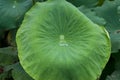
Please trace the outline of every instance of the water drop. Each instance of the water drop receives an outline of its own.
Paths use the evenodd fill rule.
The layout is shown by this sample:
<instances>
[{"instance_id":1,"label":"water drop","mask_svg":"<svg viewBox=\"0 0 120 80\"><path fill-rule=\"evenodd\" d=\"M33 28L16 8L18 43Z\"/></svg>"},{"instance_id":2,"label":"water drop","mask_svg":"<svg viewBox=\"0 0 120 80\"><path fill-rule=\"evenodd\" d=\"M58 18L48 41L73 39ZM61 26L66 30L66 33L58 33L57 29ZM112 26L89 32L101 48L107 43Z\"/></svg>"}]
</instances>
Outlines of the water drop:
<instances>
[{"instance_id":1,"label":"water drop","mask_svg":"<svg viewBox=\"0 0 120 80\"><path fill-rule=\"evenodd\" d=\"M16 6L17 2L15 0L14 2L14 6L13 4L12 8L16 8Z\"/></svg>"},{"instance_id":2,"label":"water drop","mask_svg":"<svg viewBox=\"0 0 120 80\"><path fill-rule=\"evenodd\" d=\"M16 6L14 4L12 8L16 8Z\"/></svg>"}]
</instances>

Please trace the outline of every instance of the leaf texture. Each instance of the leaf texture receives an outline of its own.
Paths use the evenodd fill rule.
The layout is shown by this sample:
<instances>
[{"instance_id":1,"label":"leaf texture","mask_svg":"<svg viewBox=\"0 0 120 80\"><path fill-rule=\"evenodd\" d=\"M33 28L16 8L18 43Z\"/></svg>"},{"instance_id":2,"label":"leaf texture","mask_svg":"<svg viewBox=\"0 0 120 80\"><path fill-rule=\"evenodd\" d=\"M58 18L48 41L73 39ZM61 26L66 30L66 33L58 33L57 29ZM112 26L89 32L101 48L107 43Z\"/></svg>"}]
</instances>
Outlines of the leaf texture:
<instances>
[{"instance_id":1,"label":"leaf texture","mask_svg":"<svg viewBox=\"0 0 120 80\"><path fill-rule=\"evenodd\" d=\"M64 0L49 0L49 1L41 3L37 3L31 10L27 12L24 20L22 24L17 33L16 39L17 43L20 62L23 67L28 74L36 80L95 80L99 77L107 62L109 58L110 54L110 40L107 34L107 32L103 27L99 27L99 26L95 24L90 20L75 7L69 3Z\"/></svg>"}]
</instances>

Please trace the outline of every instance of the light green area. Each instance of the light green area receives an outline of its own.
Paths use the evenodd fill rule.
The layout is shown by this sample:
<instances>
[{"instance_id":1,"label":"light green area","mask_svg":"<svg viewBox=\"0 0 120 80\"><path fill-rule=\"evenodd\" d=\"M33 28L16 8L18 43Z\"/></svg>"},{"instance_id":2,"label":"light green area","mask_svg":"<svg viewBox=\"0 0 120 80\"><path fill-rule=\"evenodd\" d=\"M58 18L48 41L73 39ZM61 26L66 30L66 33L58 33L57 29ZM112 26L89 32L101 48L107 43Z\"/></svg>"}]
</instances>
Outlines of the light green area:
<instances>
[{"instance_id":1,"label":"light green area","mask_svg":"<svg viewBox=\"0 0 120 80\"><path fill-rule=\"evenodd\" d=\"M99 26L95 24L90 20L75 7L69 3L64 0L57 2L57 0L53 0L55 1L49 1L41 3L37 3L33 6L31 10L27 12L24 20L22 24L17 33L16 39L17 43L20 62L23 67L28 74L36 80L95 80L100 77L101 73L105 66L110 56L111 45L110 44L110 40L107 34L107 32L103 27L99 27ZM59 43L62 43L62 46L59 45Z\"/></svg>"}]
</instances>

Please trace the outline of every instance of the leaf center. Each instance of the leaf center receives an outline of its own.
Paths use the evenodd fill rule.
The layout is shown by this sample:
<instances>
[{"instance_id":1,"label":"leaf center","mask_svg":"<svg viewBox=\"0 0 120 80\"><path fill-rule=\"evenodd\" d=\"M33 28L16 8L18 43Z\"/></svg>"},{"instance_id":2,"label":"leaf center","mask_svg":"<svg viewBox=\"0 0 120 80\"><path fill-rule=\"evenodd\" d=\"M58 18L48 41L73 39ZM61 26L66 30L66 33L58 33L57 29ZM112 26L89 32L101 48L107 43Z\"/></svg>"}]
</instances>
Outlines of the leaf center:
<instances>
[{"instance_id":1,"label":"leaf center","mask_svg":"<svg viewBox=\"0 0 120 80\"><path fill-rule=\"evenodd\" d=\"M59 36L60 40L59 45L62 46L68 46L67 41L66 43L65 36L63 35L61 35Z\"/></svg>"}]
</instances>

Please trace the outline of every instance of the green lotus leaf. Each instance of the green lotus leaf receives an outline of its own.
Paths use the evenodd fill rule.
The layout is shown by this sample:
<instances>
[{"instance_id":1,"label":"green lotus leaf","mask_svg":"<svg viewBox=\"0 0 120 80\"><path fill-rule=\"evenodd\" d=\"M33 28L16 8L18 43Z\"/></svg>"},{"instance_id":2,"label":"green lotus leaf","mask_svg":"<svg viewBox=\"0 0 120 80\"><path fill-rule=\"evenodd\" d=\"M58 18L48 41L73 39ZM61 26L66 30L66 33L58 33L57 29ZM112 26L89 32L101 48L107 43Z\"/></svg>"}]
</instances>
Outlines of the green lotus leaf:
<instances>
[{"instance_id":1,"label":"green lotus leaf","mask_svg":"<svg viewBox=\"0 0 120 80\"><path fill-rule=\"evenodd\" d=\"M108 31L112 33L116 31L114 30L119 30L120 28L120 15L119 11L120 1L118 0L111 1L107 0L106 0L102 6L101 7L97 7L95 10L98 16L99 15L101 17L102 17L107 21L106 28Z\"/></svg>"},{"instance_id":2,"label":"green lotus leaf","mask_svg":"<svg viewBox=\"0 0 120 80\"><path fill-rule=\"evenodd\" d=\"M74 5L78 7L82 5L84 5L88 7L93 7L97 5L99 1L100 0L66 0L72 3Z\"/></svg>"},{"instance_id":3,"label":"green lotus leaf","mask_svg":"<svg viewBox=\"0 0 120 80\"><path fill-rule=\"evenodd\" d=\"M97 16L95 11L91 11L93 10L90 8L88 8L84 6L81 6L77 8L82 12L95 23L99 25L105 26L104 25L106 24L106 20L105 22L104 18L102 18L98 16Z\"/></svg>"},{"instance_id":4,"label":"green lotus leaf","mask_svg":"<svg viewBox=\"0 0 120 80\"><path fill-rule=\"evenodd\" d=\"M104 4L100 7L97 7L95 10L98 16L99 15L101 17L103 17L106 21L106 25L105 25L107 30L111 33L110 34L112 45L112 53L117 53L119 51L120 47L120 6L119 8L120 4L120 1L118 0L110 1L106 0Z\"/></svg>"},{"instance_id":5,"label":"green lotus leaf","mask_svg":"<svg viewBox=\"0 0 120 80\"><path fill-rule=\"evenodd\" d=\"M11 64L12 64L17 61L18 61L17 53L16 49L15 49L12 47L7 47L3 48L0 48L0 65L5 66Z\"/></svg>"},{"instance_id":6,"label":"green lotus leaf","mask_svg":"<svg viewBox=\"0 0 120 80\"><path fill-rule=\"evenodd\" d=\"M0 19L0 28L9 28L7 29L11 28L15 28L16 26L16 22L20 20L20 22L22 17L23 19L23 16L28 9L32 6L32 0L0 0L0 16L1 14Z\"/></svg>"},{"instance_id":7,"label":"green lotus leaf","mask_svg":"<svg viewBox=\"0 0 120 80\"><path fill-rule=\"evenodd\" d=\"M17 64L14 64L12 72L12 76L14 79L15 80L33 80L23 69L19 63L15 63Z\"/></svg>"},{"instance_id":8,"label":"green lotus leaf","mask_svg":"<svg viewBox=\"0 0 120 80\"><path fill-rule=\"evenodd\" d=\"M64 0L49 0L46 2L40 3L36 3L32 9L26 13L24 20L22 24L17 33L16 38L18 49L18 54L20 61L21 64L27 73L36 80L96 80L101 74L101 73L105 66L109 58L110 54L110 40L108 36L107 32L103 27L99 27L99 26L95 24L82 13L75 7L71 4L68 2Z\"/></svg>"},{"instance_id":9,"label":"green lotus leaf","mask_svg":"<svg viewBox=\"0 0 120 80\"><path fill-rule=\"evenodd\" d=\"M120 48L120 34L115 33L111 33L113 34L110 34L112 46L111 52L114 53L115 53L119 52Z\"/></svg>"}]
</instances>

